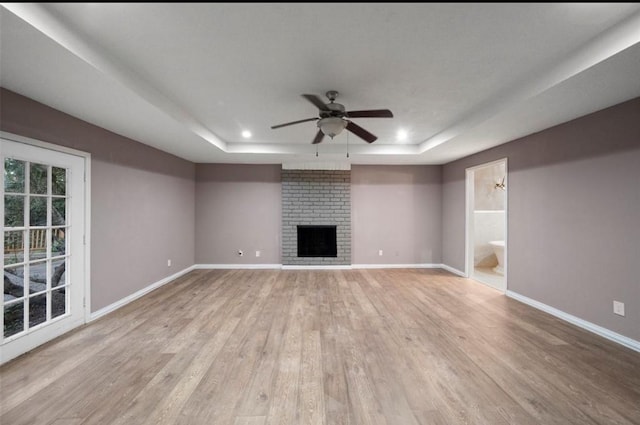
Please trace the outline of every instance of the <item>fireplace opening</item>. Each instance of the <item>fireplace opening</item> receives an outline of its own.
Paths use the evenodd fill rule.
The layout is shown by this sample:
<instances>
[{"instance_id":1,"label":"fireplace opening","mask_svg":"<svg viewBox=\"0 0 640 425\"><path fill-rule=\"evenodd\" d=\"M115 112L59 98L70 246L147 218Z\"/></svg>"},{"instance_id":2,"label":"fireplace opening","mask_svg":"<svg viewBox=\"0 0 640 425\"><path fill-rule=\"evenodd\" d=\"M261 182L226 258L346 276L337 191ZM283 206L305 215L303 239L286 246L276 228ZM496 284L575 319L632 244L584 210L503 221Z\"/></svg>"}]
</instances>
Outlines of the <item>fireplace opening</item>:
<instances>
[{"instance_id":1,"label":"fireplace opening","mask_svg":"<svg viewBox=\"0 0 640 425\"><path fill-rule=\"evenodd\" d=\"M297 225L297 239L298 257L337 257L337 250L336 229L336 225Z\"/></svg>"}]
</instances>

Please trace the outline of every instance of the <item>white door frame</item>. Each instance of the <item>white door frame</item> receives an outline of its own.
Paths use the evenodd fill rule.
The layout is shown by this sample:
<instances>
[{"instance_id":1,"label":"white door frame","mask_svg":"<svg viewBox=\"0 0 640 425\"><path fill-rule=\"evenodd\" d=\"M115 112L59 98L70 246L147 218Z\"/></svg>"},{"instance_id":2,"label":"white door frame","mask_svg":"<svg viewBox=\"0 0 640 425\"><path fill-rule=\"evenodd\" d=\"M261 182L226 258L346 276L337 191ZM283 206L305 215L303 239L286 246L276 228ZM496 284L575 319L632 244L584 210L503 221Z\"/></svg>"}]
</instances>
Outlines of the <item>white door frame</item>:
<instances>
[{"instance_id":1,"label":"white door frame","mask_svg":"<svg viewBox=\"0 0 640 425\"><path fill-rule=\"evenodd\" d=\"M83 212L84 226L82 230L84 243L81 249L84 259L84 266L82 272L84 282L83 289L83 306L82 315L75 321L70 328L63 327L59 327L62 333L66 332L89 321L91 310L90 258L91 200L91 154L89 153L26 137L6 132L0 131L0 138L6 141L13 142L36 147L75 156L82 159L84 167L84 174L83 191L84 201ZM25 343L20 348L22 352L17 352L13 349L7 350L0 346L0 364L4 363L37 346L30 343Z\"/></svg>"},{"instance_id":2,"label":"white door frame","mask_svg":"<svg viewBox=\"0 0 640 425\"><path fill-rule=\"evenodd\" d=\"M482 168L502 163L505 165L505 206L504 233L505 237L504 266L504 288L499 290L506 293L508 286L508 204L508 158L505 157L489 162L466 168L465 179L465 275L469 278L473 278L474 262L475 239L474 216L475 194L474 178L476 170Z\"/></svg>"}]
</instances>

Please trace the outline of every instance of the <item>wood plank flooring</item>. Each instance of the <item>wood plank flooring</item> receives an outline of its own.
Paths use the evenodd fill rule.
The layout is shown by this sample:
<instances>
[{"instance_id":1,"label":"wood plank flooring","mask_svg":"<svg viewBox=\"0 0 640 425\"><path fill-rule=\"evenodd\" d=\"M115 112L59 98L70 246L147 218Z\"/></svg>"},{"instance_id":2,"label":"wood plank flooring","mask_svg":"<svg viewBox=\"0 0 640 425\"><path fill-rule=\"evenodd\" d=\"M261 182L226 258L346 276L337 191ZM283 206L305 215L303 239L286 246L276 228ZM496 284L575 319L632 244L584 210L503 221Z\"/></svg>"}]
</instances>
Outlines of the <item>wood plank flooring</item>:
<instances>
[{"instance_id":1,"label":"wood plank flooring","mask_svg":"<svg viewBox=\"0 0 640 425\"><path fill-rule=\"evenodd\" d=\"M193 272L104 317L0 367L0 423L4 425L166 424L197 425L376 424L401 425L502 424L623 425L640 424L640 354L577 328L509 298L481 284L439 270L391 269L383 270L201 270Z\"/></svg>"}]
</instances>

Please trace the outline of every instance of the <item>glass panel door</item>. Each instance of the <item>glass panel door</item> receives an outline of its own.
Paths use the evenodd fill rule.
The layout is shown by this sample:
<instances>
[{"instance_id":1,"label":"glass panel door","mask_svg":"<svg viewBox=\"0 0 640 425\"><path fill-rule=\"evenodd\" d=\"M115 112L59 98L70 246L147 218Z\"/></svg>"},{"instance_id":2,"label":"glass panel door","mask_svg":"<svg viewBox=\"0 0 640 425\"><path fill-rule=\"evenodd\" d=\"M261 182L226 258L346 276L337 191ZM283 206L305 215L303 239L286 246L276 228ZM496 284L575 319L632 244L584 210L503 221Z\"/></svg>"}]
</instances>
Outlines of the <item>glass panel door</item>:
<instances>
[{"instance_id":1,"label":"glass panel door","mask_svg":"<svg viewBox=\"0 0 640 425\"><path fill-rule=\"evenodd\" d=\"M0 335L2 362L16 356L84 322L85 316L83 304L85 287L84 276L84 158L47 149L2 139L3 189L3 247L2 266L4 274L4 293L0 305L2 309L0 316L3 331Z\"/></svg>"}]
</instances>

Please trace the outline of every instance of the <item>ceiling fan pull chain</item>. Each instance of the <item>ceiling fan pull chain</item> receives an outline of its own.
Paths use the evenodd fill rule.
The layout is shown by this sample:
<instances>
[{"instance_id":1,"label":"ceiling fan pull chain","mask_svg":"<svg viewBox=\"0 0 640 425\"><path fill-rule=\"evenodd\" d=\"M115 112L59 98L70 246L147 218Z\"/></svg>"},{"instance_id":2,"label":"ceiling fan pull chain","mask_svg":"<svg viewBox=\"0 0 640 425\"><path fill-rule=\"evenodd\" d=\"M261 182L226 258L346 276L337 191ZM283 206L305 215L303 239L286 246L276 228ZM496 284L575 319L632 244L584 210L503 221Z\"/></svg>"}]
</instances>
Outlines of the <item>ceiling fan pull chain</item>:
<instances>
[{"instance_id":1,"label":"ceiling fan pull chain","mask_svg":"<svg viewBox=\"0 0 640 425\"><path fill-rule=\"evenodd\" d=\"M347 131L347 150L346 157L349 158L349 134Z\"/></svg>"},{"instance_id":2,"label":"ceiling fan pull chain","mask_svg":"<svg viewBox=\"0 0 640 425\"><path fill-rule=\"evenodd\" d=\"M316 146L316 157L318 157L318 144L314 145Z\"/></svg>"}]
</instances>

